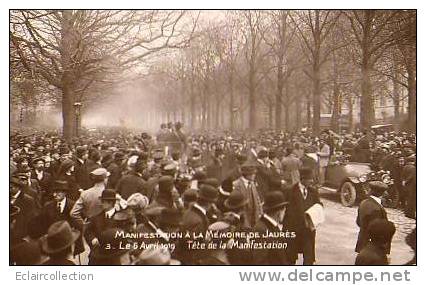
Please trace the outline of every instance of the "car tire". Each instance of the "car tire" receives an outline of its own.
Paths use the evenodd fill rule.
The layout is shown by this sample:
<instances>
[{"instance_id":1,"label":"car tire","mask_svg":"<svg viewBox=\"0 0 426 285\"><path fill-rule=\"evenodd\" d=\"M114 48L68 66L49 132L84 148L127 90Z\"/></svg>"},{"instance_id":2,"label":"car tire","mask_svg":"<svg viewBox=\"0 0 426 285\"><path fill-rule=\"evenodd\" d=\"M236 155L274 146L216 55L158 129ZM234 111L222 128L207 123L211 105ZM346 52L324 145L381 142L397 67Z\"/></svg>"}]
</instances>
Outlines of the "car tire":
<instances>
[{"instance_id":1,"label":"car tire","mask_svg":"<svg viewBox=\"0 0 426 285\"><path fill-rule=\"evenodd\" d=\"M346 207L351 207L355 204L357 196L356 188L355 188L354 184L348 181L344 183L343 183L340 189L340 196L341 204Z\"/></svg>"}]
</instances>

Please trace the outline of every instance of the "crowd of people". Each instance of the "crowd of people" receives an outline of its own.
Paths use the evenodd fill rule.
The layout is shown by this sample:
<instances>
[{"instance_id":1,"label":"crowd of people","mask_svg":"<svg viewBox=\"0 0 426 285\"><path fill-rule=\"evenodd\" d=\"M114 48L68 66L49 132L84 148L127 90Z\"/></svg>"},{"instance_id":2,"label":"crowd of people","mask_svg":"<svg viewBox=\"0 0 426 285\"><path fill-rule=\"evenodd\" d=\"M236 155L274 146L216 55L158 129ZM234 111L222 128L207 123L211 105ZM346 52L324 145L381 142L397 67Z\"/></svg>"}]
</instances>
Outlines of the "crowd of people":
<instances>
[{"instance_id":1,"label":"crowd of people","mask_svg":"<svg viewBox=\"0 0 426 285\"><path fill-rule=\"evenodd\" d=\"M136 134L124 129L94 129L86 131L79 137L66 142L57 132L40 131L32 133L14 132L10 139L10 263L18 265L66 265L79 264L100 265L193 265L224 264L239 265L289 265L298 263L299 254L303 254L303 264L310 265L316 263L315 250L316 228L320 222L323 208L317 188L324 183L327 164L338 157L345 156L354 161L371 163L376 168L390 171L399 199L398 207L404 210L406 216L414 219L416 215L416 138L414 134L399 132L375 133L368 131L337 134L327 130L316 136L305 130L292 133L264 129L252 135L236 132L184 134L181 123L161 124L161 130L151 137L148 133ZM360 231L356 248L358 254L355 264L388 264L387 257L395 227L387 218L386 211L380 203L380 198L389 186L374 180L370 185L372 194L359 205L357 222Z\"/></svg>"}]
</instances>

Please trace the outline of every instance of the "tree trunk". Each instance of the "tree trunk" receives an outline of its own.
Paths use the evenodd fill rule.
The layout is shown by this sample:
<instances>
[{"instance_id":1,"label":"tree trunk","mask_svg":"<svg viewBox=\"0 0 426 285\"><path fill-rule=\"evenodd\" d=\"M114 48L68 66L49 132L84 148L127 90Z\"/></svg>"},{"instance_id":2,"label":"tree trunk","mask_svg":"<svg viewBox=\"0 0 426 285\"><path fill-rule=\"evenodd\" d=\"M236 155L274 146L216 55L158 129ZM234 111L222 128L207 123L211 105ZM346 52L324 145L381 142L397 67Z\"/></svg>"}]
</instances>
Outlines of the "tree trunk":
<instances>
[{"instance_id":1,"label":"tree trunk","mask_svg":"<svg viewBox=\"0 0 426 285\"><path fill-rule=\"evenodd\" d=\"M393 95L392 97L394 105L394 124L397 125L399 124L400 120L400 89L399 83L396 82L396 80L393 80ZM397 73L398 72L395 72L395 76L398 76Z\"/></svg>"},{"instance_id":2,"label":"tree trunk","mask_svg":"<svg viewBox=\"0 0 426 285\"><path fill-rule=\"evenodd\" d=\"M276 102L275 107L275 128L279 131L282 127L282 123L281 125L282 119L282 104L283 82L283 57L280 55L278 59L277 81L277 89L275 101Z\"/></svg>"},{"instance_id":3,"label":"tree trunk","mask_svg":"<svg viewBox=\"0 0 426 285\"><path fill-rule=\"evenodd\" d=\"M268 126L271 130L272 129L274 128L273 117L273 113L274 105L272 101L271 103L272 99L269 103L268 101Z\"/></svg>"},{"instance_id":4,"label":"tree trunk","mask_svg":"<svg viewBox=\"0 0 426 285\"><path fill-rule=\"evenodd\" d=\"M312 99L310 95L309 97L309 93L306 98L306 111L307 121L306 119L307 127L310 128L311 128L312 124L311 123L311 101Z\"/></svg>"},{"instance_id":5,"label":"tree trunk","mask_svg":"<svg viewBox=\"0 0 426 285\"><path fill-rule=\"evenodd\" d=\"M416 105L416 76L414 71L414 67L412 64L408 70L407 68L408 78L408 126L410 131L415 132L416 130L416 113L417 109Z\"/></svg>"},{"instance_id":6,"label":"tree trunk","mask_svg":"<svg viewBox=\"0 0 426 285\"><path fill-rule=\"evenodd\" d=\"M63 72L61 80L62 86L62 106L63 128L63 135L66 141L70 141L76 134L76 119L74 107L75 100L74 85L75 79L73 75L72 68L73 63L71 50L74 45L73 41L71 20L72 12L68 10L62 11L61 26L61 59L63 68Z\"/></svg>"},{"instance_id":7,"label":"tree trunk","mask_svg":"<svg viewBox=\"0 0 426 285\"><path fill-rule=\"evenodd\" d=\"M335 81L333 85L333 101L332 116L331 127L333 131L338 132L339 132L340 125L339 127L340 113L340 100L339 87L336 81Z\"/></svg>"},{"instance_id":8,"label":"tree trunk","mask_svg":"<svg viewBox=\"0 0 426 285\"><path fill-rule=\"evenodd\" d=\"M249 127L250 131L255 131L256 129L256 110L255 89L255 79L254 68L253 64L250 65L249 82Z\"/></svg>"},{"instance_id":9,"label":"tree trunk","mask_svg":"<svg viewBox=\"0 0 426 285\"><path fill-rule=\"evenodd\" d=\"M230 102L229 105L229 127L232 132L235 128L234 103L234 85L234 74L232 68L231 68L228 79L229 89Z\"/></svg>"},{"instance_id":10,"label":"tree trunk","mask_svg":"<svg viewBox=\"0 0 426 285\"><path fill-rule=\"evenodd\" d=\"M295 102L296 104L296 130L299 130L301 127L301 102L299 94L296 94ZM297 89L296 92L298 92Z\"/></svg>"},{"instance_id":11,"label":"tree trunk","mask_svg":"<svg viewBox=\"0 0 426 285\"><path fill-rule=\"evenodd\" d=\"M312 123L313 129L313 133L315 134L319 134L320 130L320 123L321 101L321 97L320 82L319 63L314 63L313 74L313 125Z\"/></svg>"},{"instance_id":12,"label":"tree trunk","mask_svg":"<svg viewBox=\"0 0 426 285\"><path fill-rule=\"evenodd\" d=\"M353 129L353 100L349 95L348 102L348 110L349 108L348 114L349 119L348 117L349 132L350 131L354 130Z\"/></svg>"},{"instance_id":13,"label":"tree trunk","mask_svg":"<svg viewBox=\"0 0 426 285\"><path fill-rule=\"evenodd\" d=\"M220 109L220 102L221 98L217 97L216 100L216 106L215 111L216 109L215 116L215 128L216 130L219 129L220 125L219 124L220 112L221 114Z\"/></svg>"},{"instance_id":14,"label":"tree trunk","mask_svg":"<svg viewBox=\"0 0 426 285\"><path fill-rule=\"evenodd\" d=\"M360 119L361 127L365 129L369 129L374 122L375 121L374 102L372 95L372 91L371 80L370 75L371 71L370 67L367 62L363 62L365 63L361 67L361 99L360 114L361 118Z\"/></svg>"}]
</instances>

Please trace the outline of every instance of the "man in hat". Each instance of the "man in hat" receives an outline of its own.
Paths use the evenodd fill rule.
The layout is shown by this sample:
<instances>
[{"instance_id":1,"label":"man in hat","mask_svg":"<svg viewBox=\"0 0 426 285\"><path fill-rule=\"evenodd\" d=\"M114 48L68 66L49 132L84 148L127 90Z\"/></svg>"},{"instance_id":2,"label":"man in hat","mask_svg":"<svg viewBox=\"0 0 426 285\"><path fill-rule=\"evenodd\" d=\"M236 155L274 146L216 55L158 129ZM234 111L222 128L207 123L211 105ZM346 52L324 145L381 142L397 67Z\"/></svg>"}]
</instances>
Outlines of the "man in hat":
<instances>
[{"instance_id":1,"label":"man in hat","mask_svg":"<svg viewBox=\"0 0 426 285\"><path fill-rule=\"evenodd\" d=\"M315 261L315 245L316 231L310 227L306 221L306 211L316 204L322 205L319 198L318 188L314 187L313 173L311 169L306 169L302 168L300 171L300 182L296 184L289 190L288 195L289 204L287 212L287 227L289 231L294 231L296 236L293 238L288 240L288 257L291 264L295 264L298 257L298 253L303 253L303 265L312 265Z\"/></svg>"},{"instance_id":2,"label":"man in hat","mask_svg":"<svg viewBox=\"0 0 426 285\"><path fill-rule=\"evenodd\" d=\"M134 166L129 173L121 177L118 181L115 188L117 192L121 195L123 199L128 199L132 194L136 193L140 193L146 196L147 194L147 188L146 181L143 179L142 174L145 168L144 162L138 160Z\"/></svg>"},{"instance_id":3,"label":"man in hat","mask_svg":"<svg viewBox=\"0 0 426 285\"><path fill-rule=\"evenodd\" d=\"M117 232L122 230L118 228L113 227L106 229L99 234L99 241L97 245L93 248L89 257L89 265L130 265L131 262L129 252L130 250L122 247L119 245L127 244L127 240L116 236Z\"/></svg>"},{"instance_id":4,"label":"man in hat","mask_svg":"<svg viewBox=\"0 0 426 285\"><path fill-rule=\"evenodd\" d=\"M286 179L292 186L300 181L300 177L299 170L300 169L302 164L299 158L297 157L292 148L288 147L287 149L286 147L286 155L282 160L282 168L285 181Z\"/></svg>"},{"instance_id":5,"label":"man in hat","mask_svg":"<svg viewBox=\"0 0 426 285\"><path fill-rule=\"evenodd\" d=\"M188 242L187 245L196 240L200 241L204 241L204 236L206 232L209 225L213 221L209 220L208 212L211 208L213 204L217 201L218 195L218 190L212 186L203 184L200 188L198 195L197 202L192 205L192 207L185 211L183 215L182 232L188 232L192 237L185 241ZM196 260L192 250L187 250L181 253L181 261L185 264L192 264Z\"/></svg>"},{"instance_id":6,"label":"man in hat","mask_svg":"<svg viewBox=\"0 0 426 285\"><path fill-rule=\"evenodd\" d=\"M241 166L247 161L247 155L237 154L235 157L236 164L232 170L228 173L222 183L222 189L227 192L231 193L233 189L233 182L242 176L241 170Z\"/></svg>"},{"instance_id":7,"label":"man in hat","mask_svg":"<svg viewBox=\"0 0 426 285\"><path fill-rule=\"evenodd\" d=\"M49 173L45 171L45 162L44 158L40 157L37 158L33 160L33 165L34 169L31 173L31 179L36 179L40 187L41 193L45 195L45 193L48 193L52 177ZM42 201L44 202L46 201L46 197L41 197Z\"/></svg>"},{"instance_id":8,"label":"man in hat","mask_svg":"<svg viewBox=\"0 0 426 285\"><path fill-rule=\"evenodd\" d=\"M74 243L78 238L80 234L78 230L73 230L67 221L58 221L51 225L48 230L46 236L42 238L42 248L45 253L49 256L49 259L41 265L76 265L71 261L74 248Z\"/></svg>"},{"instance_id":9,"label":"man in hat","mask_svg":"<svg viewBox=\"0 0 426 285\"><path fill-rule=\"evenodd\" d=\"M381 203L381 198L388 187L386 184L380 181L373 181L369 183L370 190L371 188L370 196L363 200L360 204L358 210L358 214L356 222L360 229L359 232L355 250L358 253L360 253L367 243L369 238L368 233L368 228L371 222L376 219L383 219L387 220L387 213L385 209ZM386 251L388 255L390 252L390 244Z\"/></svg>"},{"instance_id":10,"label":"man in hat","mask_svg":"<svg viewBox=\"0 0 426 285\"><path fill-rule=\"evenodd\" d=\"M273 191L265 195L265 202L263 206L263 213L260 218L255 227L255 231L260 234L260 238L256 239L257 242L265 242L269 244L275 244L277 249L253 249L253 263L257 265L287 265L291 264L287 256L287 253L285 249L285 244L287 243L287 239L281 233L287 229L285 222L286 207L288 204L283 193L279 191ZM264 236L268 233L267 237ZM282 247L279 247L280 243Z\"/></svg>"},{"instance_id":11,"label":"man in hat","mask_svg":"<svg viewBox=\"0 0 426 285\"><path fill-rule=\"evenodd\" d=\"M135 232L136 227L137 223L136 218L134 213L130 208L126 208L116 212L113 216L114 226L119 228L123 230L128 233L132 233Z\"/></svg>"},{"instance_id":12,"label":"man in hat","mask_svg":"<svg viewBox=\"0 0 426 285\"><path fill-rule=\"evenodd\" d=\"M34 216L38 214L39 209L36 202L34 198L29 195L25 193L23 189L25 185L23 183L18 177L12 177L10 180L10 204L19 210L15 216L14 230L14 234L16 239L21 239L27 235L27 225L32 216Z\"/></svg>"},{"instance_id":13,"label":"man in hat","mask_svg":"<svg viewBox=\"0 0 426 285\"><path fill-rule=\"evenodd\" d=\"M112 189L116 189L115 188L123 173L125 169L125 165L123 162L125 159L124 153L120 152L116 152L114 155L114 159L112 163L108 166L107 170L111 173L108 183L108 188Z\"/></svg>"},{"instance_id":14,"label":"man in hat","mask_svg":"<svg viewBox=\"0 0 426 285\"><path fill-rule=\"evenodd\" d=\"M179 206L176 204L180 204L177 200L179 199L179 195L177 191L174 186L174 180L172 176L161 176L158 181L158 193L154 198L148 208L157 207L159 206L167 208L176 208Z\"/></svg>"},{"instance_id":15,"label":"man in hat","mask_svg":"<svg viewBox=\"0 0 426 285\"><path fill-rule=\"evenodd\" d=\"M101 233L107 229L115 226L114 219L114 215L116 214L116 210L115 205L118 199L115 191L110 189L105 189L102 193L98 198L101 202L102 207L102 211L98 214L94 216L89 219L89 224L87 228L85 237L90 246L95 246L99 244L98 238Z\"/></svg>"},{"instance_id":16,"label":"man in hat","mask_svg":"<svg viewBox=\"0 0 426 285\"><path fill-rule=\"evenodd\" d=\"M80 188L84 190L88 189L93 186L91 181L90 178L90 174L87 167L87 162L89 153L86 147L82 146L77 146L75 153L74 161L75 163L75 172L74 170L76 181Z\"/></svg>"},{"instance_id":17,"label":"man in hat","mask_svg":"<svg viewBox=\"0 0 426 285\"><path fill-rule=\"evenodd\" d=\"M25 167L18 171L16 175L20 180L22 184L22 188L24 192L34 198L36 202L38 207L41 207L41 200L42 194L40 190L40 187L37 180L35 179L31 179L31 168L27 167Z\"/></svg>"},{"instance_id":18,"label":"man in hat","mask_svg":"<svg viewBox=\"0 0 426 285\"><path fill-rule=\"evenodd\" d=\"M72 226L73 221L70 215L70 212L76 202L67 197L68 187L68 183L65 181L56 180L52 187L53 196L53 200L46 203L42 209L41 213L43 218L43 222L45 225L45 229L47 230L49 226L58 221L63 220L68 221Z\"/></svg>"},{"instance_id":19,"label":"man in hat","mask_svg":"<svg viewBox=\"0 0 426 285\"><path fill-rule=\"evenodd\" d=\"M225 200L224 205L227 210L223 215L223 219L236 228L240 228L244 227L245 222L243 221L246 219L244 209L248 202L248 199L240 192L234 192Z\"/></svg>"},{"instance_id":20,"label":"man in hat","mask_svg":"<svg viewBox=\"0 0 426 285\"><path fill-rule=\"evenodd\" d=\"M241 166L242 176L233 182L233 193L239 193L243 195L245 200L249 201L244 207L244 215L246 219L244 221L244 226L249 228L253 228L262 214L261 198L257 189L256 176L257 170L257 165L248 161Z\"/></svg>"},{"instance_id":21,"label":"man in hat","mask_svg":"<svg viewBox=\"0 0 426 285\"><path fill-rule=\"evenodd\" d=\"M214 156L212 157L211 162L207 165L206 169L206 173L208 177L212 177L217 179L220 183L223 181L225 177L224 176L227 170L227 167L224 162L225 162L225 154L223 150L224 149L216 148L214 152Z\"/></svg>"},{"instance_id":22,"label":"man in hat","mask_svg":"<svg viewBox=\"0 0 426 285\"><path fill-rule=\"evenodd\" d=\"M375 219L369 224L368 228L368 232L369 240L362 250L357 256L355 261L355 265L388 265L389 261L387 257L387 248L389 248L392 240L392 238L395 233L396 229L393 223L385 219Z\"/></svg>"},{"instance_id":23,"label":"man in hat","mask_svg":"<svg viewBox=\"0 0 426 285\"><path fill-rule=\"evenodd\" d=\"M81 232L85 221L86 220L98 214L102 211L102 204L99 198L104 190L108 181L109 173L106 169L102 168L97 169L92 171L91 176L94 183L93 187L81 192L80 196L74 205L70 213L74 223Z\"/></svg>"}]
</instances>

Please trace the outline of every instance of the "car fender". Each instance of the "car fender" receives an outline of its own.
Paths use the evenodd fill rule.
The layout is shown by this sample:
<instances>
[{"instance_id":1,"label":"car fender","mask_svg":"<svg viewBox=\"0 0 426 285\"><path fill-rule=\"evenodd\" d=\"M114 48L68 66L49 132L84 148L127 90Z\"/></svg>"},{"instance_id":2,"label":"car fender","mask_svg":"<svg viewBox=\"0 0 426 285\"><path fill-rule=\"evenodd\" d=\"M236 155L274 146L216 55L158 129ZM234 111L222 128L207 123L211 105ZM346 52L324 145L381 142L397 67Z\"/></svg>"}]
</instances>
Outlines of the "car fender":
<instances>
[{"instance_id":1,"label":"car fender","mask_svg":"<svg viewBox=\"0 0 426 285\"><path fill-rule=\"evenodd\" d=\"M358 178L359 177L347 177L347 180L355 184L357 184L361 183Z\"/></svg>"}]
</instances>

